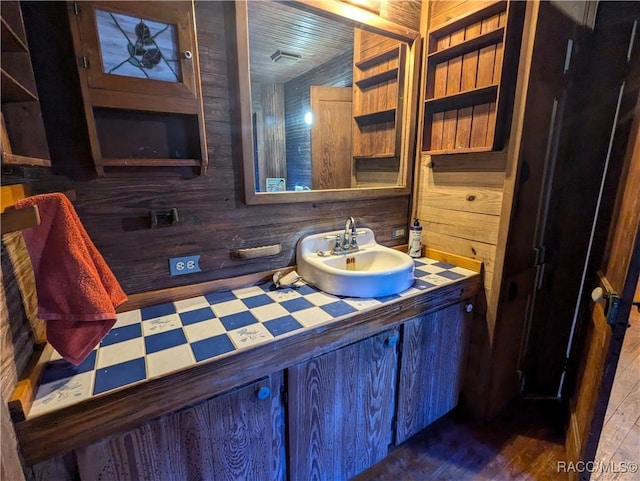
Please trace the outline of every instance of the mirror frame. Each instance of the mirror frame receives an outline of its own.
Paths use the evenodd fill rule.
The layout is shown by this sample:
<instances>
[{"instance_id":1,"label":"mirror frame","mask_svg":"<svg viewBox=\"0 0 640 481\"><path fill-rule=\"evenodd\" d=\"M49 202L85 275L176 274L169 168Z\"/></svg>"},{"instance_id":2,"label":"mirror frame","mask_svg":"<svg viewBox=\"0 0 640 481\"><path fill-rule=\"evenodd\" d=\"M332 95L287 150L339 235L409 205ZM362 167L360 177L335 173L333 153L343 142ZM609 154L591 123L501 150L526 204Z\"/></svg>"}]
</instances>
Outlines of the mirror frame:
<instances>
[{"instance_id":1,"label":"mirror frame","mask_svg":"<svg viewBox=\"0 0 640 481\"><path fill-rule=\"evenodd\" d=\"M288 3L295 3L295 7L335 20L348 21L355 27L406 42L408 49L405 80L405 91L409 98L405 100L407 107L403 110L402 127L402 145L400 155L400 169L404 171L402 175L405 184L389 187L357 188L302 191L270 192L255 192L255 173L253 143L253 128L251 120L251 95L249 53L248 11L247 0L234 2L236 26L236 41L238 68L237 75L241 142L245 197L246 204L272 204L378 198L410 195L412 190L411 184L416 140L417 104L419 81L419 62L421 45L419 32L387 20L371 12L339 0L296 0Z\"/></svg>"}]
</instances>

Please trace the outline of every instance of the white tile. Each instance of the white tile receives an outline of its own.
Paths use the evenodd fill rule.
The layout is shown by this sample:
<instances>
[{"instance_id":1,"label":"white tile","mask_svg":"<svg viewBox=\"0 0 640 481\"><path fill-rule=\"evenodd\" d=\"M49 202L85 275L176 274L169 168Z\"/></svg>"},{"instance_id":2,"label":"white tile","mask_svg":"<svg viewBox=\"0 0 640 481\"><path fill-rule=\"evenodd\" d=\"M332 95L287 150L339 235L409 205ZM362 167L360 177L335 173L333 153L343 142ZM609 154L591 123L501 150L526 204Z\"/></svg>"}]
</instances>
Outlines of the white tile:
<instances>
[{"instance_id":1,"label":"white tile","mask_svg":"<svg viewBox=\"0 0 640 481\"><path fill-rule=\"evenodd\" d=\"M192 343L204 339L210 338L226 332L226 330L219 319L211 319L184 326L182 327L189 342Z\"/></svg>"},{"instance_id":2,"label":"white tile","mask_svg":"<svg viewBox=\"0 0 640 481\"><path fill-rule=\"evenodd\" d=\"M141 322L141 310L137 309L138 310L134 310L125 312L117 314L117 321L113 328L116 328L138 323Z\"/></svg>"},{"instance_id":3,"label":"white tile","mask_svg":"<svg viewBox=\"0 0 640 481\"><path fill-rule=\"evenodd\" d=\"M285 289L278 290L274 291L268 292L266 294L277 302L281 302L297 298L304 297L294 289L287 288Z\"/></svg>"},{"instance_id":4,"label":"white tile","mask_svg":"<svg viewBox=\"0 0 640 481\"><path fill-rule=\"evenodd\" d=\"M228 301L216 304L211 305L211 307L217 317L225 316L248 310L247 306L239 299Z\"/></svg>"},{"instance_id":5,"label":"white tile","mask_svg":"<svg viewBox=\"0 0 640 481\"><path fill-rule=\"evenodd\" d=\"M358 310L363 310L375 306L382 304L382 302L378 300L374 299L356 298L343 299L344 302Z\"/></svg>"},{"instance_id":6,"label":"white tile","mask_svg":"<svg viewBox=\"0 0 640 481\"><path fill-rule=\"evenodd\" d=\"M200 296L192 298L173 302L177 312L185 312L205 307L209 307L210 304L204 296Z\"/></svg>"},{"instance_id":7,"label":"white tile","mask_svg":"<svg viewBox=\"0 0 640 481\"><path fill-rule=\"evenodd\" d=\"M421 292L425 292L423 291L428 290L430 289L420 289L412 287L402 292L398 293L399 296L404 297L409 297Z\"/></svg>"},{"instance_id":8,"label":"white tile","mask_svg":"<svg viewBox=\"0 0 640 481\"><path fill-rule=\"evenodd\" d=\"M274 336L268 331L264 325L255 322L254 324L233 330L228 332L229 337L236 346L239 349L257 344L274 338Z\"/></svg>"},{"instance_id":9,"label":"white tile","mask_svg":"<svg viewBox=\"0 0 640 481\"><path fill-rule=\"evenodd\" d=\"M97 353L96 369L100 369L134 359L144 357L145 353L144 341L143 337L138 337L136 338L110 345L100 347Z\"/></svg>"},{"instance_id":10,"label":"white tile","mask_svg":"<svg viewBox=\"0 0 640 481\"><path fill-rule=\"evenodd\" d=\"M191 348L188 344L178 346L153 353L146 355L148 378L156 377L171 372L176 371L184 367L195 364L195 360Z\"/></svg>"},{"instance_id":11,"label":"white tile","mask_svg":"<svg viewBox=\"0 0 640 481\"><path fill-rule=\"evenodd\" d=\"M143 336L148 336L175 329L181 327L182 325L180 318L178 314L172 314L143 321L142 324L142 330Z\"/></svg>"},{"instance_id":12,"label":"white tile","mask_svg":"<svg viewBox=\"0 0 640 481\"><path fill-rule=\"evenodd\" d=\"M474 271L464 268L460 267L456 267L451 269L450 270L450 271L464 275L466 277L470 277L470 276L478 274Z\"/></svg>"},{"instance_id":13,"label":"white tile","mask_svg":"<svg viewBox=\"0 0 640 481\"><path fill-rule=\"evenodd\" d=\"M430 274L432 275L425 276L421 278L420 279L435 285L438 286L450 283L452 282L452 280L438 275L436 274Z\"/></svg>"},{"instance_id":14,"label":"white tile","mask_svg":"<svg viewBox=\"0 0 640 481\"><path fill-rule=\"evenodd\" d=\"M416 271L425 272L425 273L434 274L442 272L446 270L446 269L437 266L431 265L427 265L429 266L423 266L419 268L416 268Z\"/></svg>"},{"instance_id":15,"label":"white tile","mask_svg":"<svg viewBox=\"0 0 640 481\"><path fill-rule=\"evenodd\" d=\"M94 376L95 371L92 370L72 377L42 385L38 387L36 395L28 416L30 418L74 404L90 397L92 392Z\"/></svg>"},{"instance_id":16,"label":"white tile","mask_svg":"<svg viewBox=\"0 0 640 481\"><path fill-rule=\"evenodd\" d=\"M251 297L258 295L265 294L264 290L258 286L254 286L246 288L238 289L232 291L233 294L240 299Z\"/></svg>"},{"instance_id":17,"label":"white tile","mask_svg":"<svg viewBox=\"0 0 640 481\"><path fill-rule=\"evenodd\" d=\"M320 308L318 307L313 307L311 308L305 309L295 312L291 314L294 318L304 326L308 327L325 322L334 318L332 316Z\"/></svg>"},{"instance_id":18,"label":"white tile","mask_svg":"<svg viewBox=\"0 0 640 481\"><path fill-rule=\"evenodd\" d=\"M341 299L336 296L322 292L317 292L305 295L304 298L316 306L321 306L335 302L339 301Z\"/></svg>"},{"instance_id":19,"label":"white tile","mask_svg":"<svg viewBox=\"0 0 640 481\"><path fill-rule=\"evenodd\" d=\"M282 306L279 304L275 303L256 307L251 309L251 313L261 322L263 322L285 316L290 313Z\"/></svg>"}]
</instances>

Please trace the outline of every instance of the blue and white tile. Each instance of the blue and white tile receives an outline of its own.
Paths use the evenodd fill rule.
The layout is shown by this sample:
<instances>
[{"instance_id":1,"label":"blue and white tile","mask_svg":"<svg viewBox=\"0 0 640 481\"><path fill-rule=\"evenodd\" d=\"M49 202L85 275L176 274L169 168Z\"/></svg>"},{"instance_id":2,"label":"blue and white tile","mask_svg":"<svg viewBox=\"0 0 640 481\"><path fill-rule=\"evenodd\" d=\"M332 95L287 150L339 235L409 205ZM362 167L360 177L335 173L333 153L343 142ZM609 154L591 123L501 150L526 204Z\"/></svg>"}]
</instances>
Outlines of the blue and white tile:
<instances>
[{"instance_id":1,"label":"blue and white tile","mask_svg":"<svg viewBox=\"0 0 640 481\"><path fill-rule=\"evenodd\" d=\"M201 308L210 306L210 302L203 296L200 296L192 298L173 302L177 312L185 312Z\"/></svg>"},{"instance_id":2,"label":"blue and white tile","mask_svg":"<svg viewBox=\"0 0 640 481\"><path fill-rule=\"evenodd\" d=\"M145 347L143 337L139 337L118 343L101 347L98 351L97 355L96 368L99 369L145 356Z\"/></svg>"},{"instance_id":3,"label":"blue and white tile","mask_svg":"<svg viewBox=\"0 0 640 481\"><path fill-rule=\"evenodd\" d=\"M90 397L91 398L95 371L91 370L62 380L44 384L38 387L36 395L29 413L30 418L77 403Z\"/></svg>"},{"instance_id":4,"label":"blue and white tile","mask_svg":"<svg viewBox=\"0 0 640 481\"><path fill-rule=\"evenodd\" d=\"M178 314L170 314L170 315L154 318L148 320L142 321L142 331L144 336L148 336L171 330L176 329L182 326L180 318Z\"/></svg>"},{"instance_id":5,"label":"blue and white tile","mask_svg":"<svg viewBox=\"0 0 640 481\"><path fill-rule=\"evenodd\" d=\"M138 358L123 362L104 368L95 371L95 378L93 388L93 396L142 381L146 379L146 368L144 358Z\"/></svg>"},{"instance_id":6,"label":"blue and white tile","mask_svg":"<svg viewBox=\"0 0 640 481\"><path fill-rule=\"evenodd\" d=\"M376 299L370 298L346 298L342 300L352 307L359 311L379 305L382 303L381 301Z\"/></svg>"},{"instance_id":7,"label":"blue and white tile","mask_svg":"<svg viewBox=\"0 0 640 481\"><path fill-rule=\"evenodd\" d=\"M443 277L437 274L431 274L420 279L436 286L439 286L453 282L451 280L445 277Z\"/></svg>"},{"instance_id":8,"label":"blue and white tile","mask_svg":"<svg viewBox=\"0 0 640 481\"><path fill-rule=\"evenodd\" d=\"M229 331L228 335L236 347L239 349L254 345L273 339L274 337L266 328L262 323L256 323L241 328Z\"/></svg>"},{"instance_id":9,"label":"blue and white tile","mask_svg":"<svg viewBox=\"0 0 640 481\"><path fill-rule=\"evenodd\" d=\"M144 339L146 353L149 354L171 348L183 344L187 344L187 340L182 329L179 328L147 336Z\"/></svg>"},{"instance_id":10,"label":"blue and white tile","mask_svg":"<svg viewBox=\"0 0 640 481\"><path fill-rule=\"evenodd\" d=\"M290 313L283 306L277 303L270 304L264 305L251 309L251 313L261 322L265 322L274 319L285 316Z\"/></svg>"},{"instance_id":11,"label":"blue and white tile","mask_svg":"<svg viewBox=\"0 0 640 481\"><path fill-rule=\"evenodd\" d=\"M151 378L179 370L195 363L195 358L189 345L185 344L146 355L147 373L147 377Z\"/></svg>"},{"instance_id":12,"label":"blue and white tile","mask_svg":"<svg viewBox=\"0 0 640 481\"><path fill-rule=\"evenodd\" d=\"M242 299L258 295L261 295L265 293L263 289L259 286L253 286L245 288L236 289L231 292L238 298Z\"/></svg>"},{"instance_id":13,"label":"blue and white tile","mask_svg":"<svg viewBox=\"0 0 640 481\"><path fill-rule=\"evenodd\" d=\"M230 340L227 334L223 334L216 336L191 343L190 346L197 362L203 361L235 350L233 343Z\"/></svg>"},{"instance_id":14,"label":"blue and white tile","mask_svg":"<svg viewBox=\"0 0 640 481\"><path fill-rule=\"evenodd\" d=\"M285 301L303 297L301 293L298 292L294 289L279 289L281 290L271 291L266 294L277 302L283 302Z\"/></svg>"},{"instance_id":15,"label":"blue and white tile","mask_svg":"<svg viewBox=\"0 0 640 481\"><path fill-rule=\"evenodd\" d=\"M137 324L141 322L141 311L139 309L128 311L117 314L117 320L113 328L121 327L133 324Z\"/></svg>"},{"instance_id":16,"label":"blue and white tile","mask_svg":"<svg viewBox=\"0 0 640 481\"><path fill-rule=\"evenodd\" d=\"M449 270L452 272L455 272L463 275L467 277L477 274L476 272L462 267L455 267Z\"/></svg>"},{"instance_id":17,"label":"blue and white tile","mask_svg":"<svg viewBox=\"0 0 640 481\"><path fill-rule=\"evenodd\" d=\"M340 300L340 298L334 295L319 291L315 292L306 295L303 297L314 305L319 307L324 305L329 304L336 302Z\"/></svg>"},{"instance_id":18,"label":"blue and white tile","mask_svg":"<svg viewBox=\"0 0 640 481\"><path fill-rule=\"evenodd\" d=\"M286 315L286 316L267 321L263 325L275 336L281 336L290 332L298 330L304 327L290 315Z\"/></svg>"},{"instance_id":19,"label":"blue and white tile","mask_svg":"<svg viewBox=\"0 0 640 481\"><path fill-rule=\"evenodd\" d=\"M443 268L435 265L426 265L416 269L416 275L417 277L420 273L427 274L436 274L444 271L447 270Z\"/></svg>"},{"instance_id":20,"label":"blue and white tile","mask_svg":"<svg viewBox=\"0 0 640 481\"><path fill-rule=\"evenodd\" d=\"M305 327L310 327L333 319L333 317L321 308L313 306L314 307L297 311L291 314L297 321Z\"/></svg>"},{"instance_id":21,"label":"blue and white tile","mask_svg":"<svg viewBox=\"0 0 640 481\"><path fill-rule=\"evenodd\" d=\"M219 319L215 318L192 324L183 326L183 330L189 342L191 343L216 336L226 332L225 328Z\"/></svg>"},{"instance_id":22,"label":"blue and white tile","mask_svg":"<svg viewBox=\"0 0 640 481\"><path fill-rule=\"evenodd\" d=\"M216 316L216 317L220 317L227 316L248 310L245 304L239 299L237 299L211 305L211 307Z\"/></svg>"}]
</instances>

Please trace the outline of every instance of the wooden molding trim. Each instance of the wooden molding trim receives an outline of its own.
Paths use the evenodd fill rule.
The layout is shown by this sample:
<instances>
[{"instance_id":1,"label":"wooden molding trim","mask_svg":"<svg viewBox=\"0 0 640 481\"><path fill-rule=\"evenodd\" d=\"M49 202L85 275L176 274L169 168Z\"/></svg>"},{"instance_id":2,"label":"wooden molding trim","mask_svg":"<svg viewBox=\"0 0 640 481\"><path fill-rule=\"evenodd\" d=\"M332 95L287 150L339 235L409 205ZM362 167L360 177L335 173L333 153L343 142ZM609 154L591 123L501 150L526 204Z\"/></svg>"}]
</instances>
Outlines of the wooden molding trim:
<instances>
[{"instance_id":1,"label":"wooden molding trim","mask_svg":"<svg viewBox=\"0 0 640 481\"><path fill-rule=\"evenodd\" d=\"M24 371L24 377L17 382L12 395L8 401L8 406L13 423L24 421L32 405L37 389L40 377L53 352L53 348L48 342L43 342L35 345L31 358Z\"/></svg>"},{"instance_id":2,"label":"wooden molding trim","mask_svg":"<svg viewBox=\"0 0 640 481\"><path fill-rule=\"evenodd\" d=\"M449 253L435 249L426 247L423 247L423 255L426 257L448 263L471 270L480 274L482 267L482 261L454 254Z\"/></svg>"}]
</instances>

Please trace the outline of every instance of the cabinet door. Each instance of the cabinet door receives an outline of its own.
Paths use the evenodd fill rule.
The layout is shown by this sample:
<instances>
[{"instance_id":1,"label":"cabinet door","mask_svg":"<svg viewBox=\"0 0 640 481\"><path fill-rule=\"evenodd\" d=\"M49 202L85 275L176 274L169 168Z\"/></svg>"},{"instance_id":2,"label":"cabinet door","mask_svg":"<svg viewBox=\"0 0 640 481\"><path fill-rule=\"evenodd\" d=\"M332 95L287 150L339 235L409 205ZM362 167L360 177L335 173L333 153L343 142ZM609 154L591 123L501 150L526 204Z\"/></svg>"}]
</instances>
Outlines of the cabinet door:
<instances>
[{"instance_id":1,"label":"cabinet door","mask_svg":"<svg viewBox=\"0 0 640 481\"><path fill-rule=\"evenodd\" d=\"M403 442L455 407L457 403L462 381L466 347L468 336L467 321L469 317L465 310L467 303L462 302L436 312L415 318L402 325L402 343L399 372L396 445Z\"/></svg>"},{"instance_id":2,"label":"cabinet door","mask_svg":"<svg viewBox=\"0 0 640 481\"><path fill-rule=\"evenodd\" d=\"M94 1L90 2L78 2L78 24L81 54L87 59L87 81L90 88L132 92L157 96L160 103L164 97L197 97L195 59L196 49L192 2L128 2Z\"/></svg>"},{"instance_id":3,"label":"cabinet door","mask_svg":"<svg viewBox=\"0 0 640 481\"><path fill-rule=\"evenodd\" d=\"M289 399L288 423L290 448L290 477L291 481L334 480L346 480L379 461L386 456L391 440L394 399L395 394L398 330L390 330L373 337L294 366L287 373Z\"/></svg>"},{"instance_id":4,"label":"cabinet door","mask_svg":"<svg viewBox=\"0 0 640 481\"><path fill-rule=\"evenodd\" d=\"M105 481L143 481L226 480L230 481L281 480L285 479L283 406L281 396L282 372L214 398L195 406L152 421L135 429L76 451L79 474L82 481L100 480Z\"/></svg>"}]
</instances>

